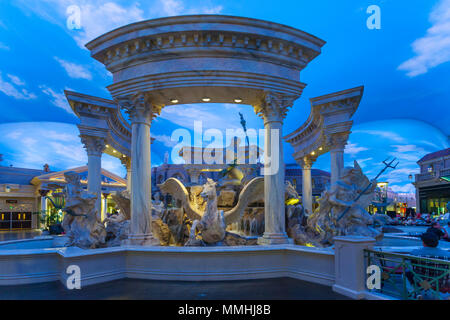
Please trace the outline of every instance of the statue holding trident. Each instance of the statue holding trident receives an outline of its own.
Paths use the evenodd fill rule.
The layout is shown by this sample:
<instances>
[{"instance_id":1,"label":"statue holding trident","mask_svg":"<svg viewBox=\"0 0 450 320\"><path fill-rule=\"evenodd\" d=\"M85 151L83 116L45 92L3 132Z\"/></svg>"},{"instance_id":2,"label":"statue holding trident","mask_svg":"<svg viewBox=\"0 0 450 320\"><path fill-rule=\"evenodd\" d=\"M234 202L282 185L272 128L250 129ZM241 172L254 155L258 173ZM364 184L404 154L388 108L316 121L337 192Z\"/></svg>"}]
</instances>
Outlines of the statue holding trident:
<instances>
[{"instance_id":1,"label":"statue holding trident","mask_svg":"<svg viewBox=\"0 0 450 320\"><path fill-rule=\"evenodd\" d=\"M363 173L359 164L355 161L353 167L344 167L341 177L333 184L325 189L319 201L319 207L308 217L306 226L294 226L291 231L291 235L297 244L310 244L316 246L329 246L333 244L333 238L337 236L354 235L372 237L378 240L382 239L383 233L373 227L374 219L366 210L373 200L377 180L387 168L394 168L398 165L392 166L395 159L390 162L384 161L385 166L375 178L370 181Z\"/></svg>"}]
</instances>

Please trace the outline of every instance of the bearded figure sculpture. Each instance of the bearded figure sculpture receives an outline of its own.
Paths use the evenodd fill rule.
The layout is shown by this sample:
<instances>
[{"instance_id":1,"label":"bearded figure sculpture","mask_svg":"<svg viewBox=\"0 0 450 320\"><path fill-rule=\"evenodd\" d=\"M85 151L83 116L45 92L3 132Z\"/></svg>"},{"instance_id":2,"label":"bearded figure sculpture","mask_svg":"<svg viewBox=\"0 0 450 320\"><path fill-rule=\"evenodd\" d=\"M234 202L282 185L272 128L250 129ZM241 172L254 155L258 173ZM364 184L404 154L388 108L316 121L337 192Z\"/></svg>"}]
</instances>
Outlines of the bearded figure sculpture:
<instances>
[{"instance_id":1,"label":"bearded figure sculpture","mask_svg":"<svg viewBox=\"0 0 450 320\"><path fill-rule=\"evenodd\" d=\"M104 226L99 219L95 206L97 195L84 191L81 185L79 173L72 171L63 173L67 183L64 189L64 193L66 201L65 207L63 209L66 213L63 220L62 225L66 235L67 239L65 246L77 246L83 248L94 248L103 247L105 244L106 231Z\"/></svg>"},{"instance_id":2,"label":"bearded figure sculpture","mask_svg":"<svg viewBox=\"0 0 450 320\"><path fill-rule=\"evenodd\" d=\"M348 167L344 168L341 176L333 185L327 187L323 193L319 202L319 207L308 217L306 226L298 225L292 235L296 243L305 245L310 244L316 246L328 246L333 244L333 238L336 236L355 235L372 237L378 240L382 238L383 234L372 226L374 221L371 215L365 210L372 202L376 185L376 181L370 181L363 173L356 160L353 167ZM371 185L365 192L364 189L370 184Z\"/></svg>"}]
</instances>

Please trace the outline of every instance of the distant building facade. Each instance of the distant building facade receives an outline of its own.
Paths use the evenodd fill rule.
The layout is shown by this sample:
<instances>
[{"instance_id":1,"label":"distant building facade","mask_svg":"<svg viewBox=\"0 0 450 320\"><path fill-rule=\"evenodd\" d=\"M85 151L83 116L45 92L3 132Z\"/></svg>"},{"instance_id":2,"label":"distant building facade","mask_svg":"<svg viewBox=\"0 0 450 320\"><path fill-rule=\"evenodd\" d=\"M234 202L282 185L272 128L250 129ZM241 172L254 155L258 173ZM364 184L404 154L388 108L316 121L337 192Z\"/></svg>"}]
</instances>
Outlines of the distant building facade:
<instances>
[{"instance_id":1,"label":"distant building facade","mask_svg":"<svg viewBox=\"0 0 450 320\"><path fill-rule=\"evenodd\" d=\"M56 194L60 193L66 182L63 174L68 171L74 171L80 173L82 186L87 189L87 166L80 167L62 171L54 172L50 171L47 164L43 170L0 166L0 230L34 229L39 228L40 222L40 218L43 212L48 213L55 209L49 198L54 199ZM126 189L126 180L121 178L103 168L101 172L102 176L102 215L105 215L109 208L112 209L115 205L110 198L109 194L113 191L118 191Z\"/></svg>"},{"instance_id":2,"label":"distant building facade","mask_svg":"<svg viewBox=\"0 0 450 320\"><path fill-rule=\"evenodd\" d=\"M428 213L443 214L447 212L446 205L450 200L450 147L436 152L431 153L426 155L417 162L420 167L420 173L415 175L415 180L414 184L416 188L417 211L423 213Z\"/></svg>"}]
</instances>

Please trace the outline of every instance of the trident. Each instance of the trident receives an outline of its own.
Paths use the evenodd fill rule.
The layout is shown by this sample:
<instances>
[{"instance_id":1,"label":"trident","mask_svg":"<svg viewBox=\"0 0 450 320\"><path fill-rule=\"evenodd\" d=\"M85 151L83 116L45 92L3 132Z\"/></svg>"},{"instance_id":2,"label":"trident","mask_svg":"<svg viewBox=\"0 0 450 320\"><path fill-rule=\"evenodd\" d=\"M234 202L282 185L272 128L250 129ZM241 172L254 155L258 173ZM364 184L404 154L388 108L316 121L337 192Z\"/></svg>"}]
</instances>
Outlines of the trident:
<instances>
[{"instance_id":1,"label":"trident","mask_svg":"<svg viewBox=\"0 0 450 320\"><path fill-rule=\"evenodd\" d=\"M385 166L377 175L373 180L369 182L368 186L361 192L358 195L354 200L353 202L354 202L358 201L361 196L371 187L373 183L372 181L375 181L389 168L395 169L399 163L399 161L394 165L392 165L396 159L395 157L388 163L389 158L388 158L382 162ZM340 221L344 216L350 209L352 207L347 207L338 218L337 221Z\"/></svg>"}]
</instances>

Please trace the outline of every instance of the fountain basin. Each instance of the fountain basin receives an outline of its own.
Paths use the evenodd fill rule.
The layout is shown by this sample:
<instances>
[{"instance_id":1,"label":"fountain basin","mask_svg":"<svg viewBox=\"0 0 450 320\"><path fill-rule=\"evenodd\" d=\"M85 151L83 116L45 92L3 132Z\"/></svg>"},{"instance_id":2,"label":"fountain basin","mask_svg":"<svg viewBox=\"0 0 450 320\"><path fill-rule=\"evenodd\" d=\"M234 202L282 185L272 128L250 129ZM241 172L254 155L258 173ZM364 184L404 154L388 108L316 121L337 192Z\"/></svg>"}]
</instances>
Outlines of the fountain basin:
<instances>
[{"instance_id":1,"label":"fountain basin","mask_svg":"<svg viewBox=\"0 0 450 320\"><path fill-rule=\"evenodd\" d=\"M331 286L334 282L334 253L332 249L311 248L292 245L213 247L151 247L127 246L85 250L76 247L21 249L13 248L13 244L0 244L0 286L55 281L60 281L65 285L69 275L65 272L70 265L78 265L81 271L81 285L84 286L124 278L132 278L160 280L208 281L290 277ZM43 245L49 239L38 239L29 243Z\"/></svg>"}]
</instances>

